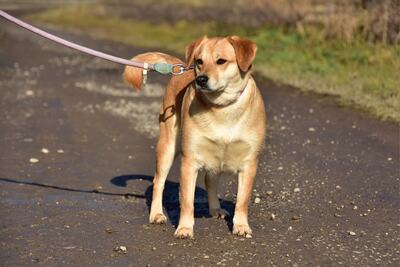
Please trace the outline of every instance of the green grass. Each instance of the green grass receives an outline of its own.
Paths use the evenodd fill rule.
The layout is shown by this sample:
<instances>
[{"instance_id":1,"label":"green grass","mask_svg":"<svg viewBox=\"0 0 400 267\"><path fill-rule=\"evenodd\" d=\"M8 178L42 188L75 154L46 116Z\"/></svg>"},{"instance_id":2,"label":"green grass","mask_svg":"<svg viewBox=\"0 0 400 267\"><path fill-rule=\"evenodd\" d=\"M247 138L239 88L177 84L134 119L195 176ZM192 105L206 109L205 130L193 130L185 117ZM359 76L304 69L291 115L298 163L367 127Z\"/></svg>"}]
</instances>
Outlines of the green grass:
<instances>
[{"instance_id":1,"label":"green grass","mask_svg":"<svg viewBox=\"0 0 400 267\"><path fill-rule=\"evenodd\" d=\"M312 35L303 37L295 32L285 33L278 29L263 29L253 39L259 44L260 52L258 56L258 70L265 75L275 80L293 85L305 90L314 91L320 93L339 96L342 103L364 109L381 118L400 122L400 84L397 75L400 69L400 47L385 47L381 45L370 45L363 41L357 41L350 44L337 41L327 41Z\"/></svg>"},{"instance_id":2,"label":"green grass","mask_svg":"<svg viewBox=\"0 0 400 267\"><path fill-rule=\"evenodd\" d=\"M204 34L211 36L235 34L252 39L258 44L259 49L255 66L257 72L279 82L296 86L303 90L338 96L342 104L363 109L382 119L400 122L400 84L398 75L400 68L400 46L391 46L373 45L360 40L349 43L331 40L325 40L317 29L308 29L305 34L301 35L294 30L268 27L252 28L246 28L236 25L225 25L211 21L206 23L181 21L173 25L169 24L155 24L112 16L101 6L94 7L82 5L48 10L30 17L34 21L61 26L66 29L75 30L100 38L113 40L140 47L168 50L182 54L186 45Z\"/></svg>"}]
</instances>

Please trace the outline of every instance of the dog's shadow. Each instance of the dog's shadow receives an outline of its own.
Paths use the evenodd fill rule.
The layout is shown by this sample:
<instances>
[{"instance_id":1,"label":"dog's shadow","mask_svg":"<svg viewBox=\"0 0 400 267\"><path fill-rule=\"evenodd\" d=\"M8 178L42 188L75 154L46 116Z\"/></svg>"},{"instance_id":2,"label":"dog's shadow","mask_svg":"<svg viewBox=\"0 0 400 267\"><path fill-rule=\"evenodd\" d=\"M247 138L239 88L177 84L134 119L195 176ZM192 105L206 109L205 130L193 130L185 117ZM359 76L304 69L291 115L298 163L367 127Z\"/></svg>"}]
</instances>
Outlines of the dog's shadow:
<instances>
[{"instance_id":1,"label":"dog's shadow","mask_svg":"<svg viewBox=\"0 0 400 267\"><path fill-rule=\"evenodd\" d=\"M167 180L165 184L163 195L163 205L166 215L171 223L176 227L179 221L180 208L179 199L179 183ZM153 176L133 174L131 175L124 175L115 177L111 179L111 183L117 186L123 187L127 187L128 181L137 180L144 180L150 182L150 184L147 188L145 192L146 203L149 211L150 209L152 197L153 185L152 186ZM207 200L207 192L203 188L196 186L195 193L195 202L194 204L195 210L194 214L196 218L206 217L210 217L209 212ZM232 221L234 209L234 203L231 201L227 201L220 198L221 208L226 210L229 214L225 219L227 223L228 228L232 231Z\"/></svg>"}]
</instances>

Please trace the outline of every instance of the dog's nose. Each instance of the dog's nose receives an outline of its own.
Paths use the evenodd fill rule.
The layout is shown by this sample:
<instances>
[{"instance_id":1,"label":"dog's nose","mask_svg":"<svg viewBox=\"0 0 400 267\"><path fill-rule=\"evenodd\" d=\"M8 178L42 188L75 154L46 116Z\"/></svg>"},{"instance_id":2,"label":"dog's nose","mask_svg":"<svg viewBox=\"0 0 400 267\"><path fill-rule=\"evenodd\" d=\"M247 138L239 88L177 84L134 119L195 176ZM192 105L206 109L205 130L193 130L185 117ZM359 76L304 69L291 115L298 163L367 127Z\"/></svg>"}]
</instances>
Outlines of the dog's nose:
<instances>
[{"instance_id":1,"label":"dog's nose","mask_svg":"<svg viewBox=\"0 0 400 267\"><path fill-rule=\"evenodd\" d=\"M196 77L196 82L199 86L204 87L206 86L209 78L207 77L209 76L203 75Z\"/></svg>"}]
</instances>

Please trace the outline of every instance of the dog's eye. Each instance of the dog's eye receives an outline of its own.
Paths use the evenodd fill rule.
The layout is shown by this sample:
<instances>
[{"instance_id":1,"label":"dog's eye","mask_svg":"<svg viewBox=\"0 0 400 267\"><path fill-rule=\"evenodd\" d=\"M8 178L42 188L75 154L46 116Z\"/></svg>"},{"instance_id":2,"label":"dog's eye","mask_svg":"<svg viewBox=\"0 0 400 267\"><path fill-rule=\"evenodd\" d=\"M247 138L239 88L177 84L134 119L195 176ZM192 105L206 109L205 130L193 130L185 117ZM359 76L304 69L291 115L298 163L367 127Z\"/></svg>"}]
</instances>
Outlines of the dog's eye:
<instances>
[{"instance_id":1,"label":"dog's eye","mask_svg":"<svg viewBox=\"0 0 400 267\"><path fill-rule=\"evenodd\" d=\"M221 65L227 62L227 60L223 59L218 59L216 63L219 65Z\"/></svg>"},{"instance_id":2,"label":"dog's eye","mask_svg":"<svg viewBox=\"0 0 400 267\"><path fill-rule=\"evenodd\" d=\"M203 63L202 59L196 59L196 61L195 61L197 65L202 65Z\"/></svg>"}]
</instances>

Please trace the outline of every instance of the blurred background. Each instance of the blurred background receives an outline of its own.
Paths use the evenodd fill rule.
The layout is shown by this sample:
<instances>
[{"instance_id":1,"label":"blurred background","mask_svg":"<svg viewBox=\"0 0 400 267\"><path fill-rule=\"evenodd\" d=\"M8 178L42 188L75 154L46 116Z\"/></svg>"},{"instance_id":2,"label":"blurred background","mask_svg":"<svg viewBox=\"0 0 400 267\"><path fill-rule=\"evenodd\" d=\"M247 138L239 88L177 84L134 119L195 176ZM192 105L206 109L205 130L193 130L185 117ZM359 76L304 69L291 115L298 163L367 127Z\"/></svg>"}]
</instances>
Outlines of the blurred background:
<instances>
[{"instance_id":1,"label":"blurred background","mask_svg":"<svg viewBox=\"0 0 400 267\"><path fill-rule=\"evenodd\" d=\"M21 13L25 19L44 27L51 27L143 48L171 53L182 57L186 45L204 34L211 36L237 35L251 39L257 43L259 48L255 68L257 74L270 78L276 82L292 85L302 90L337 96L340 103L366 111L382 119L400 122L400 87L398 79L398 73L400 69L400 0L255 0L251 1L239 0L232 1L224 0L217 1L205 0L136 0L51 1L47 0L27 1L8 1L0 0L1 9L30 11Z\"/></svg>"}]
</instances>

